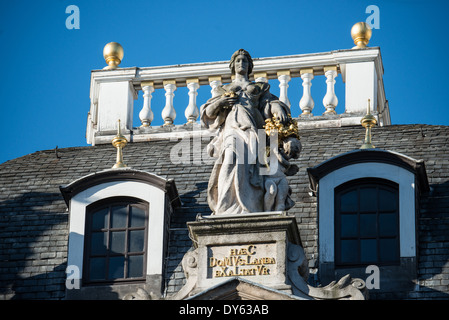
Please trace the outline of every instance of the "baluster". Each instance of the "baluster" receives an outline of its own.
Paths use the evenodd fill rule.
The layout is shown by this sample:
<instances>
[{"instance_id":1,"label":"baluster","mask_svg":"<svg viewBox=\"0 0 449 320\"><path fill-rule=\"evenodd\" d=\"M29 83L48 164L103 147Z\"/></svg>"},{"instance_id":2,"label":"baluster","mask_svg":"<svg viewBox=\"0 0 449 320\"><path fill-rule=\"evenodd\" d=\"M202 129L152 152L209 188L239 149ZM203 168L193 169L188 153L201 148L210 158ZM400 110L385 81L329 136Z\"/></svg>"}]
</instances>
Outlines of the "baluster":
<instances>
[{"instance_id":1,"label":"baluster","mask_svg":"<svg viewBox=\"0 0 449 320\"><path fill-rule=\"evenodd\" d=\"M335 93L335 79L338 75L336 66L333 66L329 67L324 67L325 77L326 75L327 90L326 94L323 99L323 104L326 109L327 110L323 113L326 114L336 114L336 113L335 109L338 103L338 99Z\"/></svg>"},{"instance_id":2,"label":"baluster","mask_svg":"<svg viewBox=\"0 0 449 320\"><path fill-rule=\"evenodd\" d=\"M188 123L195 123L199 115L199 112L196 103L196 98L198 94L197 91L200 86L199 85L199 80L197 79L189 79L186 81L189 92L188 91L189 98L189 103L185 111L185 116L187 120Z\"/></svg>"},{"instance_id":3,"label":"baluster","mask_svg":"<svg viewBox=\"0 0 449 320\"><path fill-rule=\"evenodd\" d=\"M290 71L286 70L288 71L280 71L277 73L279 82L280 92L279 100L283 102L290 108L291 104L288 98L288 96L287 91L289 86L288 84L291 79L290 72Z\"/></svg>"},{"instance_id":4,"label":"baluster","mask_svg":"<svg viewBox=\"0 0 449 320\"><path fill-rule=\"evenodd\" d=\"M176 117L176 112L173 104L174 92L177 89L175 80L166 80L168 81L163 81L164 88L166 92L165 94L166 98L166 104L161 114L164 121L164 126L168 126L173 125L173 123Z\"/></svg>"},{"instance_id":5,"label":"baluster","mask_svg":"<svg viewBox=\"0 0 449 320\"><path fill-rule=\"evenodd\" d=\"M261 72L257 73L254 73L255 82L263 82L267 83L268 81L267 73L265 72Z\"/></svg>"},{"instance_id":6,"label":"baluster","mask_svg":"<svg viewBox=\"0 0 449 320\"><path fill-rule=\"evenodd\" d=\"M209 83L212 89L211 90L212 97L215 97L221 94L219 92L218 90L218 87L222 85L222 80L221 76L212 76L214 77L209 77Z\"/></svg>"},{"instance_id":7,"label":"baluster","mask_svg":"<svg viewBox=\"0 0 449 320\"><path fill-rule=\"evenodd\" d=\"M142 124L141 127L149 127L154 117L154 115L151 109L151 104L152 94L154 91L154 85L153 81L147 81L141 83L142 90L144 94L143 95L144 101L142 109L139 114L139 118L140 118Z\"/></svg>"},{"instance_id":8,"label":"baluster","mask_svg":"<svg viewBox=\"0 0 449 320\"><path fill-rule=\"evenodd\" d=\"M301 77L303 81L302 85L303 87L303 95L301 99L299 104L302 111L301 115L308 116L312 115L312 111L314 107L314 101L311 95L311 85L312 85L311 81L314 77L312 68L308 68L310 69L304 69L300 70Z\"/></svg>"}]
</instances>

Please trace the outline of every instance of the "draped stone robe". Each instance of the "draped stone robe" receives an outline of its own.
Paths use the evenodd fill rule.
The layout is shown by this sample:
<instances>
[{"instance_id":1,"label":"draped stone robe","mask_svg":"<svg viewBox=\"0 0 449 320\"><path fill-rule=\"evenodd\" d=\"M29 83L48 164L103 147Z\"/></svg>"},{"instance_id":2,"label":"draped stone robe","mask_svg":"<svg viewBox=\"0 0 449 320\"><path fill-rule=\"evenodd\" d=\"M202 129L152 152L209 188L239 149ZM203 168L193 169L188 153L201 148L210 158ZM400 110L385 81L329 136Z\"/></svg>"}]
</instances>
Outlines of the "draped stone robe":
<instances>
[{"instance_id":1,"label":"draped stone robe","mask_svg":"<svg viewBox=\"0 0 449 320\"><path fill-rule=\"evenodd\" d=\"M217 157L210 178L208 188L208 202L213 214L238 214L264 211L264 177L259 171L261 164L259 157L259 139L266 138L263 127L266 119L273 116L271 108L274 103L282 107L277 109L289 115L289 108L276 97L269 92L269 84L261 82L252 82L242 87L233 83L219 87L220 95L209 99L201 108L201 120L206 127L212 129L219 129L218 135L209 145L210 155ZM238 102L230 109L222 109L213 117L209 117L206 113L207 108L213 103L221 98L222 93L234 91L238 98Z\"/></svg>"}]
</instances>

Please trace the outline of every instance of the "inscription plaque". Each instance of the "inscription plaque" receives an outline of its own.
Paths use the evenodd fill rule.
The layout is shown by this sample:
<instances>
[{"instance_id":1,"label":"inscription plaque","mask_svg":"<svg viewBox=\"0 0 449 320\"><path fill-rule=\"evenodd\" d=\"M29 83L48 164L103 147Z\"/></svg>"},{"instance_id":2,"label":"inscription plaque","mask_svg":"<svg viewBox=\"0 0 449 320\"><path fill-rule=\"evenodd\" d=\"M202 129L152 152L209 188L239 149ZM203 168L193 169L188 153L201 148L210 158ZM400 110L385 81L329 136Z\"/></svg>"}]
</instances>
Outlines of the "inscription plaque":
<instances>
[{"instance_id":1,"label":"inscription plaque","mask_svg":"<svg viewBox=\"0 0 449 320\"><path fill-rule=\"evenodd\" d=\"M208 247L208 273L208 278L214 278L240 276L268 276L273 275L276 271L275 247L275 243L266 243L262 244L258 244L217 246L212 246Z\"/></svg>"}]
</instances>

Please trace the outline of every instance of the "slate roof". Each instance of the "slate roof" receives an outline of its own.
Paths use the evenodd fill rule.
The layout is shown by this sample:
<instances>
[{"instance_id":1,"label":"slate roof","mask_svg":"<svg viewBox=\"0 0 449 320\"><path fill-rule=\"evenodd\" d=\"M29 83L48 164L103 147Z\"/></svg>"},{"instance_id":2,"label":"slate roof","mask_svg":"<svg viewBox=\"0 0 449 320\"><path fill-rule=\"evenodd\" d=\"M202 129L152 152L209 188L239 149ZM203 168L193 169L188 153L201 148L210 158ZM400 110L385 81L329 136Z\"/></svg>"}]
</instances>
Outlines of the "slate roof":
<instances>
[{"instance_id":1,"label":"slate roof","mask_svg":"<svg viewBox=\"0 0 449 320\"><path fill-rule=\"evenodd\" d=\"M65 271L67 259L68 211L58 187L88 174L111 168L115 161L115 149L109 144L89 147L77 147L40 151L0 164L0 298L15 299L63 299L65 294ZM425 125L391 125L393 126L373 128L373 142L377 148L399 152L411 157L424 160L431 190L420 198L420 213L418 219L418 273L420 287L413 292L405 293L399 298L448 298L449 291L449 127ZM153 173L168 179L174 179L183 204L173 215L170 227L170 239L166 275L166 293L175 292L181 288L185 280L180 263L184 254L191 246L185 222L194 220L197 214L208 215L210 211L207 202L207 187L212 164L170 164L170 151L177 141L153 141L149 142L129 143L124 150L125 163L133 168ZM306 170L334 156L359 148L364 139L364 129L360 126L350 127L310 129L300 131L303 148L300 158L296 162L300 169L299 173L289 179L296 204L289 212L296 216L303 243L309 262L317 258L317 211L316 198L309 194L309 183Z\"/></svg>"}]
</instances>

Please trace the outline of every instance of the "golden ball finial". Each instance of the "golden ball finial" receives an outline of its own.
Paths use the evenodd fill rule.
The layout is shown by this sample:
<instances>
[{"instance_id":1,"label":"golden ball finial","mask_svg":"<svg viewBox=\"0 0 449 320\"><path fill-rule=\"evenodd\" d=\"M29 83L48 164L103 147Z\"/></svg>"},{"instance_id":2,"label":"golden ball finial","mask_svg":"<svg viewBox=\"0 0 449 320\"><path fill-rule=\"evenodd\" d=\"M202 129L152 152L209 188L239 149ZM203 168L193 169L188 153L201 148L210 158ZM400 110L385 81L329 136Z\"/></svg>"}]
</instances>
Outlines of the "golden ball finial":
<instances>
[{"instance_id":1,"label":"golden ball finial","mask_svg":"<svg viewBox=\"0 0 449 320\"><path fill-rule=\"evenodd\" d=\"M351 36L354 41L355 47L353 47L353 49L362 48L366 48L372 35L372 30L368 24L364 22L359 22L355 24L354 25L351 30Z\"/></svg>"},{"instance_id":2,"label":"golden ball finial","mask_svg":"<svg viewBox=\"0 0 449 320\"><path fill-rule=\"evenodd\" d=\"M123 48L119 43L115 42L111 42L107 44L106 44L103 50L103 55L105 60L108 65L108 66L104 68L102 68L107 70L112 69L116 69L121 62L122 58L123 60L124 52Z\"/></svg>"}]
</instances>

